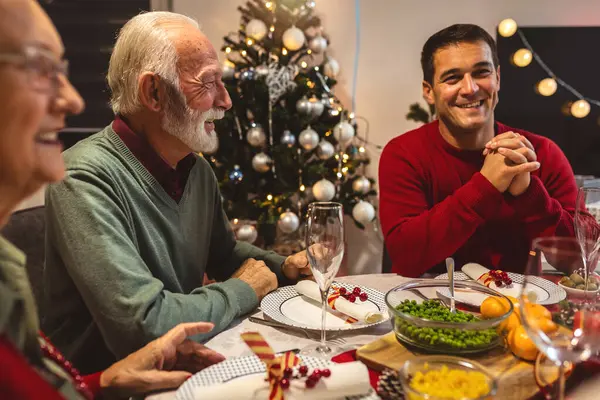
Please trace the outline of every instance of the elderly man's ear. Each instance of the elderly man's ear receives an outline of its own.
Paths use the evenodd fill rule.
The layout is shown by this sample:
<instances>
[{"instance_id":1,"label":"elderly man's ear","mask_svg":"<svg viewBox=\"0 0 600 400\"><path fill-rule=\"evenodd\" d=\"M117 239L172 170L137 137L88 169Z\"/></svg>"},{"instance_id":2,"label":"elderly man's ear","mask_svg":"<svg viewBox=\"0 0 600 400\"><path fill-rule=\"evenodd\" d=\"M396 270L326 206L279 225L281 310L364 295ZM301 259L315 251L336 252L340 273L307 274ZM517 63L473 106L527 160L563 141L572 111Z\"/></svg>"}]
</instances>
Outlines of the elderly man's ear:
<instances>
[{"instance_id":1,"label":"elderly man's ear","mask_svg":"<svg viewBox=\"0 0 600 400\"><path fill-rule=\"evenodd\" d=\"M161 84L159 76L151 72L146 72L141 75L139 79L139 91L140 101L143 106L152 111L157 112L161 111L163 106L162 100L165 98L164 85Z\"/></svg>"}]
</instances>

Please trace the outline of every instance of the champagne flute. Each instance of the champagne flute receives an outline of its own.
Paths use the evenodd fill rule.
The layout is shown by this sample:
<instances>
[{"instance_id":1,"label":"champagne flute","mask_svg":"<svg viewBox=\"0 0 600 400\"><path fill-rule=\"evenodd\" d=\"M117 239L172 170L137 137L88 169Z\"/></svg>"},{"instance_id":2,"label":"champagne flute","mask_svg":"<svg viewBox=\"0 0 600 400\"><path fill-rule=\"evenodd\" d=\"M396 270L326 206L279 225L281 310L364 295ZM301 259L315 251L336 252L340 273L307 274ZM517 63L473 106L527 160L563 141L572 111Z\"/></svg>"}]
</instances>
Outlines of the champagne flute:
<instances>
[{"instance_id":1,"label":"champagne flute","mask_svg":"<svg viewBox=\"0 0 600 400\"><path fill-rule=\"evenodd\" d=\"M519 299L521 319L526 333L540 351L559 368L557 392L549 398L564 399L565 389L565 372L570 363L585 361L594 355L600 348L600 298L597 290L584 290L584 296L580 298L569 297L557 306L551 306L546 310L536 303L541 293L535 277L543 277L545 272L542 268L543 260L557 270L568 276L577 273L585 277L586 282L593 279L597 281L598 277L594 270L598 262L597 258L583 261L586 253L582 250L590 245L589 241L580 242L576 237L547 237L534 239L530 252L521 295ZM558 326L546 318L548 311L552 316L552 320L558 322Z\"/></svg>"},{"instance_id":2,"label":"champagne flute","mask_svg":"<svg viewBox=\"0 0 600 400\"><path fill-rule=\"evenodd\" d=\"M585 265L597 263L600 252L600 225L597 220L598 216L589 211L596 211L600 210L600 188L587 188L581 187L578 192L574 221L575 233L581 247L583 254L583 260ZM583 272L587 274L587 270L593 273L594 269L590 270L586 267ZM587 280L587 275L583 278Z\"/></svg>"},{"instance_id":3,"label":"champagne flute","mask_svg":"<svg viewBox=\"0 0 600 400\"><path fill-rule=\"evenodd\" d=\"M322 304L321 327L321 338L320 343L306 347L300 353L320 358L329 358L342 351L340 347L326 342L327 295L331 285L340 267L344 253L344 230L342 205L334 202L314 202L309 205L307 216L306 237L307 254L312 272L320 291Z\"/></svg>"}]
</instances>

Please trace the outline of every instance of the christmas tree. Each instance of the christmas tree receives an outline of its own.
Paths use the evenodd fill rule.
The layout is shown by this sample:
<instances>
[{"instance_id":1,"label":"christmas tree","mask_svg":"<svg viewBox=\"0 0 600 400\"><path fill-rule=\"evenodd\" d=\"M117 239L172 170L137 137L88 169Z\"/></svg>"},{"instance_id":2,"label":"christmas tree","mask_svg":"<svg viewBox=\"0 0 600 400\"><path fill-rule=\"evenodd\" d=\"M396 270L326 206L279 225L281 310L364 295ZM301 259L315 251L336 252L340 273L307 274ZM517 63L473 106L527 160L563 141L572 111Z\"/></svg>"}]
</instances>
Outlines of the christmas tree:
<instances>
[{"instance_id":1,"label":"christmas tree","mask_svg":"<svg viewBox=\"0 0 600 400\"><path fill-rule=\"evenodd\" d=\"M223 67L223 78L234 106L217 125L219 147L204 154L220 182L225 211L232 221L238 239L253 242L259 237L261 246L272 247L277 238L296 239L297 246L292 246L288 252L297 251L303 241L301 221L311 201L335 201L343 204L344 212L352 217L361 229L375 218L376 212L369 199L376 195L374 180L363 175L369 158L354 115L343 106L333 92L340 65L326 53L330 43L322 28L320 19L314 15L315 1L297 0L280 0L272 1L252 0L238 8L242 15L240 29L226 36L223 48L226 58Z\"/></svg>"}]
</instances>

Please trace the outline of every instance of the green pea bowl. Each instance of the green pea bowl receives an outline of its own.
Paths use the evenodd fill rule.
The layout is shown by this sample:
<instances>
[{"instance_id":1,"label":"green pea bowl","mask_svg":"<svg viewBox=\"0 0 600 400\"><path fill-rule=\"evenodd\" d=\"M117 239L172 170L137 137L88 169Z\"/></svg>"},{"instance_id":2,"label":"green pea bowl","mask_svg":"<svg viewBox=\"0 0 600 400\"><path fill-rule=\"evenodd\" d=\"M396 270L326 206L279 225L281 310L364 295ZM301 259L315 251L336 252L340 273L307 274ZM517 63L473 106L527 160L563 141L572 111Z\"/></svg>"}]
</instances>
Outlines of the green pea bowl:
<instances>
[{"instance_id":1,"label":"green pea bowl","mask_svg":"<svg viewBox=\"0 0 600 400\"><path fill-rule=\"evenodd\" d=\"M406 346L434 354L474 354L487 352L498 346L503 344L503 338L498 333L498 327L513 311L513 304L508 298L496 291L473 281L455 281L455 292L470 293L487 296L493 296L504 298L509 305L509 309L506 313L495 318L484 319L479 315L479 310L456 301L456 313L451 313L449 307L450 300L441 293L448 292L449 281L445 280L424 279L408 281L392 289L386 294L385 299L390 317L397 340Z\"/></svg>"}]
</instances>

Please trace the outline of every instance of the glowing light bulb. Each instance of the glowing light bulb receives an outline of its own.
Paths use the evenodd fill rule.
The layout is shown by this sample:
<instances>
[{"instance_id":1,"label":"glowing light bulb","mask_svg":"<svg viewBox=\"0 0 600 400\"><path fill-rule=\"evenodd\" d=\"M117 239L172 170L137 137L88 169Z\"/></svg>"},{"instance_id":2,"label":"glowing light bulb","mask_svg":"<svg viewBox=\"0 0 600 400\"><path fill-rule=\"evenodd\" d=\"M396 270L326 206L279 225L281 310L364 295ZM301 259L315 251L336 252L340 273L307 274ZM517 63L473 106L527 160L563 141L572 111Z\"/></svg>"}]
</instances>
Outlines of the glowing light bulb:
<instances>
[{"instance_id":1,"label":"glowing light bulb","mask_svg":"<svg viewBox=\"0 0 600 400\"><path fill-rule=\"evenodd\" d=\"M352 111L349 115L350 120L351 119L354 119L355 117L354 111L353 113Z\"/></svg>"},{"instance_id":2,"label":"glowing light bulb","mask_svg":"<svg viewBox=\"0 0 600 400\"><path fill-rule=\"evenodd\" d=\"M275 26L271 26L270 28L270 32L274 32L275 30Z\"/></svg>"},{"instance_id":3,"label":"glowing light bulb","mask_svg":"<svg viewBox=\"0 0 600 400\"><path fill-rule=\"evenodd\" d=\"M332 116L336 116L339 115L339 111L336 109L332 110L331 109L330 113Z\"/></svg>"},{"instance_id":4,"label":"glowing light bulb","mask_svg":"<svg viewBox=\"0 0 600 400\"><path fill-rule=\"evenodd\" d=\"M348 169L348 167L343 167L342 170L343 173L347 173Z\"/></svg>"},{"instance_id":5,"label":"glowing light bulb","mask_svg":"<svg viewBox=\"0 0 600 400\"><path fill-rule=\"evenodd\" d=\"M287 49L285 48L283 48L282 51L282 55L287 55L288 53Z\"/></svg>"},{"instance_id":6,"label":"glowing light bulb","mask_svg":"<svg viewBox=\"0 0 600 400\"><path fill-rule=\"evenodd\" d=\"M589 114L590 110L590 105L586 100L582 99L573 103L571 107L571 113L574 117L579 118L583 118L587 116Z\"/></svg>"},{"instance_id":7,"label":"glowing light bulb","mask_svg":"<svg viewBox=\"0 0 600 400\"><path fill-rule=\"evenodd\" d=\"M233 221L234 224L238 224L239 221L236 217Z\"/></svg>"},{"instance_id":8,"label":"glowing light bulb","mask_svg":"<svg viewBox=\"0 0 600 400\"><path fill-rule=\"evenodd\" d=\"M343 154L343 156L342 156L344 160L348 160L349 158L348 154Z\"/></svg>"},{"instance_id":9,"label":"glowing light bulb","mask_svg":"<svg viewBox=\"0 0 600 400\"><path fill-rule=\"evenodd\" d=\"M247 39L247 45L251 46L253 44L253 40L251 39Z\"/></svg>"},{"instance_id":10,"label":"glowing light bulb","mask_svg":"<svg viewBox=\"0 0 600 400\"><path fill-rule=\"evenodd\" d=\"M270 194L267 195L267 200L271 201L273 198L274 197Z\"/></svg>"},{"instance_id":11,"label":"glowing light bulb","mask_svg":"<svg viewBox=\"0 0 600 400\"><path fill-rule=\"evenodd\" d=\"M302 184L299 189L300 191L304 192L306 188L304 184Z\"/></svg>"},{"instance_id":12,"label":"glowing light bulb","mask_svg":"<svg viewBox=\"0 0 600 400\"><path fill-rule=\"evenodd\" d=\"M265 4L265 7L270 10L271 10L273 6L273 2L269 1L268 0Z\"/></svg>"},{"instance_id":13,"label":"glowing light bulb","mask_svg":"<svg viewBox=\"0 0 600 400\"><path fill-rule=\"evenodd\" d=\"M241 52L242 56L246 56L247 54L246 50L244 50Z\"/></svg>"},{"instance_id":14,"label":"glowing light bulb","mask_svg":"<svg viewBox=\"0 0 600 400\"><path fill-rule=\"evenodd\" d=\"M338 172L337 175L338 178L342 178L343 174L342 176L342 173Z\"/></svg>"},{"instance_id":15,"label":"glowing light bulb","mask_svg":"<svg viewBox=\"0 0 600 400\"><path fill-rule=\"evenodd\" d=\"M304 68L306 68L307 67L307 63L304 61L301 62L301 67Z\"/></svg>"},{"instance_id":16,"label":"glowing light bulb","mask_svg":"<svg viewBox=\"0 0 600 400\"><path fill-rule=\"evenodd\" d=\"M360 148L359 146L359 151L360 153L364 153L366 151L364 147L362 145Z\"/></svg>"},{"instance_id":17,"label":"glowing light bulb","mask_svg":"<svg viewBox=\"0 0 600 400\"><path fill-rule=\"evenodd\" d=\"M228 54L233 50L229 47L227 47L225 50L226 53Z\"/></svg>"},{"instance_id":18,"label":"glowing light bulb","mask_svg":"<svg viewBox=\"0 0 600 400\"><path fill-rule=\"evenodd\" d=\"M521 67L525 67L529 65L533 59L533 56L530 50L523 48L516 51L513 56L513 61L517 66Z\"/></svg>"},{"instance_id":19,"label":"glowing light bulb","mask_svg":"<svg viewBox=\"0 0 600 400\"><path fill-rule=\"evenodd\" d=\"M554 94L556 92L557 88L557 83L555 79L551 78L546 78L542 80L537 84L537 89L540 95L545 96L550 96Z\"/></svg>"},{"instance_id":20,"label":"glowing light bulb","mask_svg":"<svg viewBox=\"0 0 600 400\"><path fill-rule=\"evenodd\" d=\"M312 50L308 49L310 50L307 50L307 54L309 55L312 54Z\"/></svg>"},{"instance_id":21,"label":"glowing light bulb","mask_svg":"<svg viewBox=\"0 0 600 400\"><path fill-rule=\"evenodd\" d=\"M319 67L317 66L315 66L314 69L315 71L319 71Z\"/></svg>"},{"instance_id":22,"label":"glowing light bulb","mask_svg":"<svg viewBox=\"0 0 600 400\"><path fill-rule=\"evenodd\" d=\"M508 18L501 21L498 26L498 31L501 36L505 37L509 37L515 34L517 30L517 25L516 21L510 18Z\"/></svg>"},{"instance_id":23,"label":"glowing light bulb","mask_svg":"<svg viewBox=\"0 0 600 400\"><path fill-rule=\"evenodd\" d=\"M336 154L335 157L336 160L339 160L340 157L339 154Z\"/></svg>"}]
</instances>

